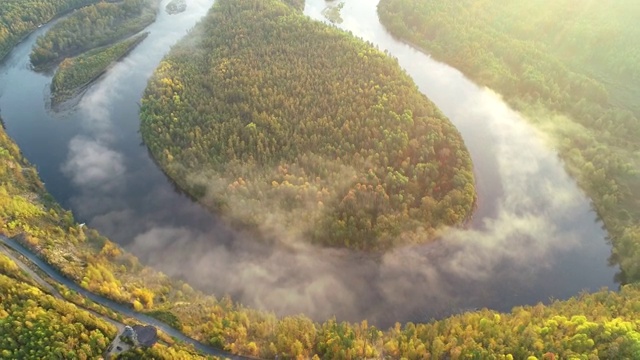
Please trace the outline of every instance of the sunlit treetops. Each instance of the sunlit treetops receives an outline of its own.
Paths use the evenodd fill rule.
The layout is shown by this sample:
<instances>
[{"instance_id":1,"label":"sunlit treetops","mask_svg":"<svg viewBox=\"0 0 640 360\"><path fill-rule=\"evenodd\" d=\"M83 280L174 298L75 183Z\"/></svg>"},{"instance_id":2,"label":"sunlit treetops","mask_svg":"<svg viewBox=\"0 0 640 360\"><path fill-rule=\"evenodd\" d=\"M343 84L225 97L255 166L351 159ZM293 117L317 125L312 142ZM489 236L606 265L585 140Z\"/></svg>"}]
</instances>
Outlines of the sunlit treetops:
<instances>
[{"instance_id":1,"label":"sunlit treetops","mask_svg":"<svg viewBox=\"0 0 640 360\"><path fill-rule=\"evenodd\" d=\"M278 0L261 1L253 0L231 1L223 0L216 3L205 19L163 61L150 82L143 101L141 130L146 144L167 174L191 194L235 223L269 232L273 231L285 238L303 238L315 243L371 250L385 249L396 245L429 241L439 227L464 223L473 210L475 194L470 158L458 131L417 88L395 61L369 44L339 30L309 19Z\"/></svg>"},{"instance_id":2,"label":"sunlit treetops","mask_svg":"<svg viewBox=\"0 0 640 360\"><path fill-rule=\"evenodd\" d=\"M11 359L73 358L78 359L97 358L103 353L116 333L115 327L68 302L55 298L29 283L16 264L0 252L0 334L0 359Z\"/></svg>"},{"instance_id":3,"label":"sunlit treetops","mask_svg":"<svg viewBox=\"0 0 640 360\"><path fill-rule=\"evenodd\" d=\"M37 69L46 69L55 65L66 58L76 56L97 47L109 45L141 31L155 20L159 0L124 0L119 2L101 2L92 6L88 6L76 11L68 17L55 24L48 32L37 39L30 56L32 66Z\"/></svg>"}]
</instances>

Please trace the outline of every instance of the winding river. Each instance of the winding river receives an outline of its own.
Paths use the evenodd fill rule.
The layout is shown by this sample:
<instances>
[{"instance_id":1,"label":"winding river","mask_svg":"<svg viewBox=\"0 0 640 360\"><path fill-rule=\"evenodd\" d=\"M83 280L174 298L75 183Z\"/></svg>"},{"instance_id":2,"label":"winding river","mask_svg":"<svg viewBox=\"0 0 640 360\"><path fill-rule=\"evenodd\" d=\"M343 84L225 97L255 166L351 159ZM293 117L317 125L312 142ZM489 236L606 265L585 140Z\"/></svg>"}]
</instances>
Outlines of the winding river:
<instances>
[{"instance_id":1,"label":"winding river","mask_svg":"<svg viewBox=\"0 0 640 360\"><path fill-rule=\"evenodd\" d=\"M398 249L381 256L369 256L344 250L322 249L302 244L284 249L260 244L221 225L213 216L179 192L150 159L138 132L138 103L147 80L163 56L206 12L214 0L189 0L187 11L177 15L162 14L148 29L150 36L90 89L76 108L61 114L51 114L46 103L51 76L34 73L28 69L28 54L36 38L48 29L44 26L18 45L0 67L0 109L8 130L31 162L35 164L48 189L63 206L72 209L77 219L94 227L148 263L170 275L185 278L194 285L219 295L228 294L244 304L286 314L304 313L320 321L335 315L338 320L362 321L386 327L397 321L424 321L469 309L485 307L506 311L514 306L570 297L584 289L617 288L614 279L615 269L607 265L610 250L605 233L587 198L566 173L555 152L545 142L544 136L536 131L489 89L476 86L459 72L393 39L378 22L375 1L346 0L341 27L390 52L413 78L421 90L454 122L463 136L473 158L480 204L470 229L453 229L437 244ZM320 20L323 8L336 5L322 0L307 0L306 14Z\"/></svg>"}]
</instances>

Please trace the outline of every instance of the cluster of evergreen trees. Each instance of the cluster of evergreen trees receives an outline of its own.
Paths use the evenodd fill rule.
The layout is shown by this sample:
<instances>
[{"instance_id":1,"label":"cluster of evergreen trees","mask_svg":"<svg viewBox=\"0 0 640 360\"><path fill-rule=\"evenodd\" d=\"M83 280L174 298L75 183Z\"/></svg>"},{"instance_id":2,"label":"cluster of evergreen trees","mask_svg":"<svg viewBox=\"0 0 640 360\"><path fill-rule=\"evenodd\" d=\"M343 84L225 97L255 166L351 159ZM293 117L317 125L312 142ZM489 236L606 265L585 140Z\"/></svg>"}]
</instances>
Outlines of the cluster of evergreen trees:
<instances>
[{"instance_id":1,"label":"cluster of evergreen trees","mask_svg":"<svg viewBox=\"0 0 640 360\"><path fill-rule=\"evenodd\" d=\"M95 3L99 0L3 0L0 4L0 60L4 58L17 43L39 26L64 13L83 6Z\"/></svg>"},{"instance_id":2,"label":"cluster of evergreen trees","mask_svg":"<svg viewBox=\"0 0 640 360\"><path fill-rule=\"evenodd\" d=\"M499 91L509 103L550 134L568 169L590 196L611 237L614 246L612 260L621 265L623 281L640 280L640 203L636 200L640 195L640 174L636 155L640 149L640 106L637 100L640 90L640 48L636 45L640 34L637 20L640 15L640 3L631 0L577 3L571 0L495 1L457 1L381 0L378 9L381 21L394 34L423 48L435 57L456 67L478 82Z\"/></svg>"},{"instance_id":3,"label":"cluster of evergreen trees","mask_svg":"<svg viewBox=\"0 0 640 360\"><path fill-rule=\"evenodd\" d=\"M172 360L176 359L185 360L202 360L206 359L211 360L219 358L200 355L187 349L177 348L175 346L169 347L157 344L150 348L145 348L137 347L120 354L115 358L118 360Z\"/></svg>"},{"instance_id":4,"label":"cluster of evergreen trees","mask_svg":"<svg viewBox=\"0 0 640 360\"><path fill-rule=\"evenodd\" d=\"M94 48L111 44L140 31L155 20L159 0L124 0L120 2L101 2L75 11L72 15L53 26L52 29L38 39L30 55L31 63L35 69L45 69L54 66L65 58L75 56Z\"/></svg>"},{"instance_id":5,"label":"cluster of evergreen trees","mask_svg":"<svg viewBox=\"0 0 640 360\"><path fill-rule=\"evenodd\" d=\"M145 142L163 168L178 184L213 208L245 223L260 226L274 219L285 231L321 244L371 250L385 249L400 244L431 240L433 231L444 225L458 225L468 219L474 207L475 193L471 161L460 135L454 127L417 88L396 62L370 45L334 28L312 21L281 1L221 1L215 4L207 17L165 59L150 82L142 103L141 130Z\"/></svg>"},{"instance_id":6,"label":"cluster of evergreen trees","mask_svg":"<svg viewBox=\"0 0 640 360\"><path fill-rule=\"evenodd\" d=\"M50 358L79 359L96 359L101 357L118 332L113 325L65 300L70 300L85 306L90 305L81 296L62 290L63 300L41 290L38 284L19 268L15 262L0 252L0 307L0 359L46 359ZM116 356L117 359L206 359L193 350L165 338L171 345L157 344L150 348L137 347ZM98 307L94 309L107 314L110 310Z\"/></svg>"},{"instance_id":7,"label":"cluster of evergreen trees","mask_svg":"<svg viewBox=\"0 0 640 360\"><path fill-rule=\"evenodd\" d=\"M145 33L122 41L113 45L90 51L77 57L64 59L56 71L51 83L52 103L54 106L76 96L78 92L88 85L97 78L114 62L123 57L147 37L148 33Z\"/></svg>"}]
</instances>

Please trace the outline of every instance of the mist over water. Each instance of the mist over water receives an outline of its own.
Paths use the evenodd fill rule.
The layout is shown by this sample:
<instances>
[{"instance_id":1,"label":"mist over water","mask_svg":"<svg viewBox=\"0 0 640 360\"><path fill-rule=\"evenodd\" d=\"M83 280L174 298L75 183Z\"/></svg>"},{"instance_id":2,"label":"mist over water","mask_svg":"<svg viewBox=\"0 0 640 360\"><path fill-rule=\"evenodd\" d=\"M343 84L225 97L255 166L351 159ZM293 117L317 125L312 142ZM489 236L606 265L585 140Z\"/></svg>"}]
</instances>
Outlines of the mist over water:
<instances>
[{"instance_id":1,"label":"mist over water","mask_svg":"<svg viewBox=\"0 0 640 360\"><path fill-rule=\"evenodd\" d=\"M170 275L182 277L194 285L218 295L228 294L241 303L285 314L303 313L321 321L335 315L340 320L367 320L383 328L397 321L423 321L472 308L489 307L505 311L516 305L572 296L583 289L614 288L614 269L607 266L609 251L602 228L586 197L564 171L562 164L538 133L491 91L474 85L456 70L437 62L388 36L377 20L374 1L348 0L342 12L342 27L390 52L424 92L457 125L472 155L479 194L478 208L469 229L452 229L434 244L396 249L383 255L368 255L346 250L320 248L295 242L286 246L271 246L255 242L248 235L232 231L197 204L178 192L151 160L138 134L138 104L147 80L167 50L206 13L213 1L189 0L186 13L170 16L161 11L157 22L149 27L150 37L89 90L76 109L62 116L48 113L43 100L50 78L27 70L28 53L35 36L22 43L0 69L0 108L9 132L38 169L49 190L64 205L72 209L77 218L102 232L149 264ZM306 13L318 20L327 4L324 0L307 0Z\"/></svg>"}]
</instances>

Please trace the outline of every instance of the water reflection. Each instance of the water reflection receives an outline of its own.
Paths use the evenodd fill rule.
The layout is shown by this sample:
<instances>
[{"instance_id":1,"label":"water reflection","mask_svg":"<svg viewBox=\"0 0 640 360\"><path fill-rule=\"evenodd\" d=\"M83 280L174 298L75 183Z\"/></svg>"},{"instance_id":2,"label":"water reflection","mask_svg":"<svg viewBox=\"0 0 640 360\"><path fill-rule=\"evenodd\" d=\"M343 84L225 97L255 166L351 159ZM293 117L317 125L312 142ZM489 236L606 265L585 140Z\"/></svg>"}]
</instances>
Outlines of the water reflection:
<instances>
[{"instance_id":1,"label":"water reflection","mask_svg":"<svg viewBox=\"0 0 640 360\"><path fill-rule=\"evenodd\" d=\"M286 314L304 313L321 320L334 315L340 320L367 320L384 327L396 321L422 321L470 308L485 307L506 310L515 305L571 296L586 288L613 287L614 269L607 267L608 250L603 232L584 195L566 174L556 155L547 149L541 137L491 91L477 87L456 70L437 62L390 37L378 22L373 1L346 0L342 15L343 27L389 51L411 75L422 90L456 124L472 154L479 191L479 207L470 230L453 230L437 244L399 249L377 257L342 250L322 249L303 244L285 248L258 244L244 234L233 232L174 188L150 158L138 135L138 103L147 79L166 51L204 14L213 1L191 0L187 12L169 17L163 13L149 29L150 36L88 92L75 111L62 119L54 118L44 109L43 94L51 79L31 72L25 67L33 37L18 46L0 72L0 104L9 130L30 160L36 164L50 192L81 219L129 249L146 262L171 275L183 277L196 285L220 295L229 293L240 302ZM319 19L326 4L325 0L307 0L306 14Z\"/></svg>"}]
</instances>

